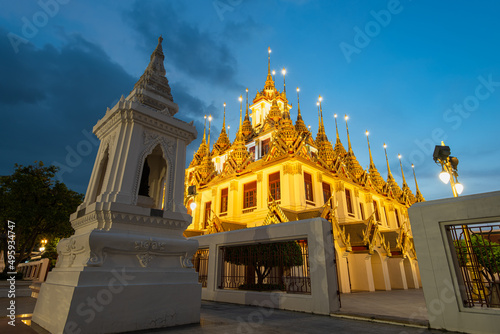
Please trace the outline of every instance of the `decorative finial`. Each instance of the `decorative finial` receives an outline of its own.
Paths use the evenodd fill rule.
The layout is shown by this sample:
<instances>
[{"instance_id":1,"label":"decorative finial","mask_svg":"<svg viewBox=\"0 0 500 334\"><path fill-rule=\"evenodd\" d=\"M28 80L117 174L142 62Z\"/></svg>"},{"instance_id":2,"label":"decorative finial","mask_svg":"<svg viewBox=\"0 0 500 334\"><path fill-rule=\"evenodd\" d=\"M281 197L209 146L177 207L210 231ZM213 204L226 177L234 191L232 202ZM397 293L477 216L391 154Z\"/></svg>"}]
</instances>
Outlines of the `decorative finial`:
<instances>
[{"instance_id":1,"label":"decorative finial","mask_svg":"<svg viewBox=\"0 0 500 334\"><path fill-rule=\"evenodd\" d=\"M352 153L352 149L350 139L348 127L348 122L346 121L350 118L345 114L344 118L345 118L346 123L346 127L348 142L348 151Z\"/></svg>"},{"instance_id":2,"label":"decorative finial","mask_svg":"<svg viewBox=\"0 0 500 334\"><path fill-rule=\"evenodd\" d=\"M334 114L336 129L336 137L338 143L339 139L340 141L339 136L337 121L337 116L339 115L335 114Z\"/></svg>"},{"instance_id":3,"label":"decorative finial","mask_svg":"<svg viewBox=\"0 0 500 334\"><path fill-rule=\"evenodd\" d=\"M276 71L274 70L272 70L273 81L275 81L275 77Z\"/></svg>"},{"instance_id":4,"label":"decorative finial","mask_svg":"<svg viewBox=\"0 0 500 334\"><path fill-rule=\"evenodd\" d=\"M416 195L417 201L419 201L420 202L425 200L422 195L419 189L415 173L414 164L410 165L412 166L413 174L415 182L416 188Z\"/></svg>"},{"instance_id":5,"label":"decorative finial","mask_svg":"<svg viewBox=\"0 0 500 334\"><path fill-rule=\"evenodd\" d=\"M228 134L228 138L230 135L230 125L227 126Z\"/></svg>"},{"instance_id":6,"label":"decorative finial","mask_svg":"<svg viewBox=\"0 0 500 334\"><path fill-rule=\"evenodd\" d=\"M282 71L284 82L284 91L286 97L286 83L285 79L286 75L286 70L284 66L282 70Z\"/></svg>"},{"instance_id":7,"label":"decorative finial","mask_svg":"<svg viewBox=\"0 0 500 334\"><path fill-rule=\"evenodd\" d=\"M243 101L242 96L241 94L239 98L240 104L240 121L239 128L238 132L241 133L242 129L241 130L242 126L242 99Z\"/></svg>"},{"instance_id":8,"label":"decorative finial","mask_svg":"<svg viewBox=\"0 0 500 334\"><path fill-rule=\"evenodd\" d=\"M298 86L296 90L297 92L297 97L298 105L297 103L298 109L298 116L301 117L300 107L300 103L299 94L300 90Z\"/></svg>"},{"instance_id":9,"label":"decorative finial","mask_svg":"<svg viewBox=\"0 0 500 334\"><path fill-rule=\"evenodd\" d=\"M407 187L407 183L406 182L404 173L401 160L402 158L401 154L398 154L398 157L401 169L403 182L403 186L406 185Z\"/></svg>"},{"instance_id":10,"label":"decorative finial","mask_svg":"<svg viewBox=\"0 0 500 334\"><path fill-rule=\"evenodd\" d=\"M209 122L209 126L208 139L208 150L210 153L210 142L211 126L212 117L210 114L208 118Z\"/></svg>"},{"instance_id":11,"label":"decorative finial","mask_svg":"<svg viewBox=\"0 0 500 334\"><path fill-rule=\"evenodd\" d=\"M224 109L223 114L223 127L221 128L225 129L225 116L226 108L226 104L224 101L223 105Z\"/></svg>"},{"instance_id":12,"label":"decorative finial","mask_svg":"<svg viewBox=\"0 0 500 334\"><path fill-rule=\"evenodd\" d=\"M374 167L370 145L369 138L369 132L367 129L365 133L366 134L368 146L369 152L370 164L370 168Z\"/></svg>"},{"instance_id":13,"label":"decorative finial","mask_svg":"<svg viewBox=\"0 0 500 334\"><path fill-rule=\"evenodd\" d=\"M158 44L160 44L161 46L163 39L161 34L158 39Z\"/></svg>"},{"instance_id":14,"label":"decorative finial","mask_svg":"<svg viewBox=\"0 0 500 334\"><path fill-rule=\"evenodd\" d=\"M270 73L270 59L271 49L272 48L268 47L268 76Z\"/></svg>"},{"instance_id":15,"label":"decorative finial","mask_svg":"<svg viewBox=\"0 0 500 334\"><path fill-rule=\"evenodd\" d=\"M207 115L204 115L204 133L202 143L206 143L206 125Z\"/></svg>"},{"instance_id":16,"label":"decorative finial","mask_svg":"<svg viewBox=\"0 0 500 334\"><path fill-rule=\"evenodd\" d=\"M385 153L386 160L388 173L388 178L393 176L391 172L389 163L386 149L387 145L384 143L383 145Z\"/></svg>"}]
</instances>

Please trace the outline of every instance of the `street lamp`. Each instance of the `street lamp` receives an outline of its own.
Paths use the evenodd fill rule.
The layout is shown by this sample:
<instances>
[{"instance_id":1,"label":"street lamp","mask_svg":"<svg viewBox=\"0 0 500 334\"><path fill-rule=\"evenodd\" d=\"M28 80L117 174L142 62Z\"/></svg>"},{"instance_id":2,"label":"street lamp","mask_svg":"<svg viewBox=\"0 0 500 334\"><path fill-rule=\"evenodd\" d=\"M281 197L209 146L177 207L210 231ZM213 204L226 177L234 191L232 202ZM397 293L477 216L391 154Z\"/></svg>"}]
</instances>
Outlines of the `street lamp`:
<instances>
[{"instance_id":1,"label":"street lamp","mask_svg":"<svg viewBox=\"0 0 500 334\"><path fill-rule=\"evenodd\" d=\"M439 175L440 180L445 184L450 183L454 197L458 197L462 193L464 188L462 184L458 182L458 176L457 169L459 161L458 158L451 156L451 151L449 146L445 146L443 141L440 145L436 145L433 155L433 158L436 163L441 165L442 172Z\"/></svg>"}]
</instances>

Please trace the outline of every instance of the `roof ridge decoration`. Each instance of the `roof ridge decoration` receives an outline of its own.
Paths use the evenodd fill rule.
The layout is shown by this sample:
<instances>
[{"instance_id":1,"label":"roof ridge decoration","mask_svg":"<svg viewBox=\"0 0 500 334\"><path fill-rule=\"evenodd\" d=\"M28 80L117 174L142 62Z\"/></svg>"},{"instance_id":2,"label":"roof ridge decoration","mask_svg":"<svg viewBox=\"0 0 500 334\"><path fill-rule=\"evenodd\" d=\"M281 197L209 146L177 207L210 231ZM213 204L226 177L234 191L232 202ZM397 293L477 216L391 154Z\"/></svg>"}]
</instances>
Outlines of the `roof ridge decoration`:
<instances>
[{"instance_id":1,"label":"roof ridge decoration","mask_svg":"<svg viewBox=\"0 0 500 334\"><path fill-rule=\"evenodd\" d=\"M168 80L166 77L166 71L164 65L164 61L165 57L163 53L162 44L163 39L160 35L157 46L150 57L150 61L144 72L134 86L134 87L127 98L127 100L137 101L164 114L171 116L175 115L178 110L178 106L174 103Z\"/></svg>"}]
</instances>

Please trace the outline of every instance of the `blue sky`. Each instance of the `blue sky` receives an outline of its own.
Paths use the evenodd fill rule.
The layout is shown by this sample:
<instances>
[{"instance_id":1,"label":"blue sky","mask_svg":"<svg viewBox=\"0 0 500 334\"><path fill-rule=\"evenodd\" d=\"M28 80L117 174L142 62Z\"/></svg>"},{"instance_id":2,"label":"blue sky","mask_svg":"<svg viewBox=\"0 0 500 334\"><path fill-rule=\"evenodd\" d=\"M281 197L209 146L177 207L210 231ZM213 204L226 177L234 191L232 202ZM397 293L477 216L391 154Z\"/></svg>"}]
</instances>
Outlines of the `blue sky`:
<instances>
[{"instance_id":1,"label":"blue sky","mask_svg":"<svg viewBox=\"0 0 500 334\"><path fill-rule=\"evenodd\" d=\"M167 74L175 101L181 106L177 116L188 121L194 118L199 134L203 132L203 114L213 114L213 133L219 134L222 121L222 103L227 102L227 119L233 139L239 113L238 97L248 86L251 100L263 86L267 69L267 47L272 47L271 66L276 70L287 67L286 80L292 108L292 117L296 116L295 86L301 88L301 108L306 124L311 125L314 135L317 130L316 100L320 93L323 97L323 108L329 139L335 139L334 113L349 115L349 130L354 151L362 166L368 167L368 157L365 130L370 130L370 141L375 164L385 178L387 171L382 144L386 142L392 173L401 184L401 175L397 153L402 154L406 179L414 191L414 184L410 164L414 162L420 188L427 200L450 197L451 189L438 180L439 167L432 160L433 147L443 139L459 159L459 181L465 186L464 195L500 190L500 162L498 133L500 98L499 4L494 1L483 1L478 4L461 1L310 1L306 0L126 1L115 2L63 0L6 2L0 15L0 110L2 114L1 133L0 175L12 174L14 163L31 164L36 160L62 165L61 179L73 190L85 192L97 150L96 142L90 133L93 126L122 95L127 95L147 65L159 35L163 35ZM339 118L340 139L347 145L345 122ZM201 135L188 149L188 161L201 140ZM277 84L282 85L282 75L276 75Z\"/></svg>"}]
</instances>

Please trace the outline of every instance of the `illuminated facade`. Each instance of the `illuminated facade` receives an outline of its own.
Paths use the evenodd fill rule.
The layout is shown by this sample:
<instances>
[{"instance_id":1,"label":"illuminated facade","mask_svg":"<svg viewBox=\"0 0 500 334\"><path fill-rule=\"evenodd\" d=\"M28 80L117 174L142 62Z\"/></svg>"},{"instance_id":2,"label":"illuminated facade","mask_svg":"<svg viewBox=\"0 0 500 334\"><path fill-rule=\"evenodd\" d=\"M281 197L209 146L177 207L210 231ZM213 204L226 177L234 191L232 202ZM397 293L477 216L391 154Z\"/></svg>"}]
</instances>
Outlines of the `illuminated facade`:
<instances>
[{"instance_id":1,"label":"illuminated facade","mask_svg":"<svg viewBox=\"0 0 500 334\"><path fill-rule=\"evenodd\" d=\"M402 188L394 180L387 159L388 177L384 181L374 164L370 151L370 164L367 171L362 168L356 158L352 149L347 127L347 151L341 142L337 126L335 145L328 140L323 121L321 97L318 102L319 129L315 139L303 122L298 100L296 121L292 121L285 85L281 93L276 87L270 68L269 56L267 77L263 89L258 91L250 106L248 100L248 88L245 107L240 96L240 124L233 144L226 133L224 104L224 119L221 132L214 145L210 148L210 130L204 133L203 140L186 172L186 204L194 219L185 234L190 236L286 222L314 217L323 217L332 223L341 292L420 288L419 272L407 210L413 203L425 200L416 185L416 195L412 193L403 175ZM189 194L189 186L196 186L196 194Z\"/></svg>"}]
</instances>

